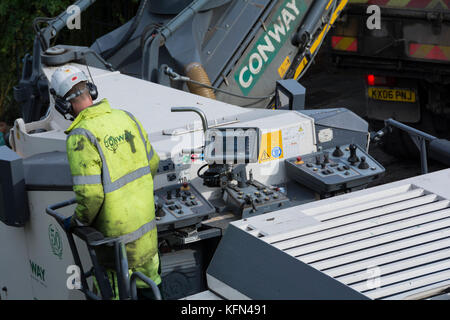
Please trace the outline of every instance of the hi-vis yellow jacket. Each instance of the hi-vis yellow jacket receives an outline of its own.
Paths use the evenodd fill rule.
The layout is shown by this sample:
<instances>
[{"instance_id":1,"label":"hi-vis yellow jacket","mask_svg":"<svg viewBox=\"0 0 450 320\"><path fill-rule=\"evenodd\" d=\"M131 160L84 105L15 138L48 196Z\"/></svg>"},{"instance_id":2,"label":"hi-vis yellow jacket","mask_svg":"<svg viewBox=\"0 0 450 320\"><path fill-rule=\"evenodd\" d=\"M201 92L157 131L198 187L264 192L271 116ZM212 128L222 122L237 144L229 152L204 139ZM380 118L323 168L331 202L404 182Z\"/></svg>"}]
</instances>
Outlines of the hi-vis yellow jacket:
<instances>
[{"instance_id":1,"label":"hi-vis yellow jacket","mask_svg":"<svg viewBox=\"0 0 450 320\"><path fill-rule=\"evenodd\" d=\"M157 251L157 240L153 188L153 178L159 165L159 157L150 144L146 133L139 121L132 115L124 111L111 108L107 100L103 98L101 102L81 111L67 131L68 136L66 143L68 158L73 180L73 189L76 195L77 205L72 221L76 225L90 225L108 237L123 236L134 232L134 240L126 244L129 268L143 272L158 284L161 282L158 272L159 261ZM109 268L114 268L114 257L112 248L103 248L96 250L101 264Z\"/></svg>"}]
</instances>

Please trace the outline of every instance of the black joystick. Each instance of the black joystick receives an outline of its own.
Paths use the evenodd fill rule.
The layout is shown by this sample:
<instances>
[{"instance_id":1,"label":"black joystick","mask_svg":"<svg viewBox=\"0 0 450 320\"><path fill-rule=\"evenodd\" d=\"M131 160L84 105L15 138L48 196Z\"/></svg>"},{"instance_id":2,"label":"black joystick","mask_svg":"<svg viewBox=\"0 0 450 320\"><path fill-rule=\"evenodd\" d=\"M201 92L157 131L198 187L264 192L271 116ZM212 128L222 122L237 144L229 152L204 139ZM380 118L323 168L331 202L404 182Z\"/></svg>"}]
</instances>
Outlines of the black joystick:
<instances>
[{"instance_id":1,"label":"black joystick","mask_svg":"<svg viewBox=\"0 0 450 320\"><path fill-rule=\"evenodd\" d=\"M356 153L357 148L355 144L351 144L349 145L350 155L348 159L347 160L351 163L349 164L353 165L360 160L359 159Z\"/></svg>"},{"instance_id":2,"label":"black joystick","mask_svg":"<svg viewBox=\"0 0 450 320\"><path fill-rule=\"evenodd\" d=\"M360 169L368 169L369 167L369 166L366 161L366 157L364 156L361 157L361 162L358 167Z\"/></svg>"},{"instance_id":3,"label":"black joystick","mask_svg":"<svg viewBox=\"0 0 450 320\"><path fill-rule=\"evenodd\" d=\"M165 216L166 215L163 209L162 210L162 205L159 203L156 204L155 213L156 217L160 217L160 218Z\"/></svg>"},{"instance_id":4,"label":"black joystick","mask_svg":"<svg viewBox=\"0 0 450 320\"><path fill-rule=\"evenodd\" d=\"M176 196L175 194L176 198L178 198L180 197L180 188L177 188L176 191Z\"/></svg>"},{"instance_id":5,"label":"black joystick","mask_svg":"<svg viewBox=\"0 0 450 320\"><path fill-rule=\"evenodd\" d=\"M316 155L315 160L316 158L316 165L320 165L321 164L320 155Z\"/></svg>"},{"instance_id":6,"label":"black joystick","mask_svg":"<svg viewBox=\"0 0 450 320\"><path fill-rule=\"evenodd\" d=\"M172 196L172 194L170 190L168 191L167 192L167 200L171 200Z\"/></svg>"},{"instance_id":7,"label":"black joystick","mask_svg":"<svg viewBox=\"0 0 450 320\"><path fill-rule=\"evenodd\" d=\"M329 163L330 162L329 159L329 154L330 153L326 152L324 154L324 163Z\"/></svg>"},{"instance_id":8,"label":"black joystick","mask_svg":"<svg viewBox=\"0 0 450 320\"><path fill-rule=\"evenodd\" d=\"M340 146L336 146L336 148L332 154L335 157L340 157L344 155L343 151L340 148Z\"/></svg>"}]
</instances>

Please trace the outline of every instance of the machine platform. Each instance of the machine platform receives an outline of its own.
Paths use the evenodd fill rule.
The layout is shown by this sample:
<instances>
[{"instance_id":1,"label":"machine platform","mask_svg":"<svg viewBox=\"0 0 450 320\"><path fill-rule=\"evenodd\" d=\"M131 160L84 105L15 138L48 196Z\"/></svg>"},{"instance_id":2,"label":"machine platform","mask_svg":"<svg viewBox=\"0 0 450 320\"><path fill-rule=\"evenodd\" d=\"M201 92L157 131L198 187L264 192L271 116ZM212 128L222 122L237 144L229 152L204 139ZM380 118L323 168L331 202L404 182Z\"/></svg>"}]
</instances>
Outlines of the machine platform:
<instances>
[{"instance_id":1,"label":"machine platform","mask_svg":"<svg viewBox=\"0 0 450 320\"><path fill-rule=\"evenodd\" d=\"M450 178L450 168L437 172L283 210L234 222L230 224L207 271L208 286L211 291L227 299L410 299L426 298L430 292L438 292L450 285L450 191L447 186Z\"/></svg>"}]
</instances>

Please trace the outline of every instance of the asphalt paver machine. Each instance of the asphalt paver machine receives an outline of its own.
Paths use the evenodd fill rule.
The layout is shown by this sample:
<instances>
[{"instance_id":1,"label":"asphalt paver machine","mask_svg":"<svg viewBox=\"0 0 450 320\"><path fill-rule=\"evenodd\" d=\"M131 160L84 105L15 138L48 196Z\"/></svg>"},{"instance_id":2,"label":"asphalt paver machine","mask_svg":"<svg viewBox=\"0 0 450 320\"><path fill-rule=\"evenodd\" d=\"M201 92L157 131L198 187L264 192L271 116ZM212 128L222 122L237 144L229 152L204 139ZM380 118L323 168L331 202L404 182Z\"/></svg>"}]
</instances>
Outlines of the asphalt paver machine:
<instances>
[{"instance_id":1,"label":"asphalt paver machine","mask_svg":"<svg viewBox=\"0 0 450 320\"><path fill-rule=\"evenodd\" d=\"M119 288L120 298L136 298L135 285L138 279L146 282L159 297L157 288L143 275L126 273L127 265L123 239L106 239L96 231L88 228L75 230L66 236L60 221L74 212L72 181L65 151L65 129L71 124L55 110L52 96L48 94L48 82L57 67L70 64L82 69L98 87L99 99L107 98L112 106L129 111L140 120L161 160L154 181L156 220L161 261L162 295L168 299L192 298L345 299L401 297L400 293L423 293L435 290L441 295L449 279L447 264L449 258L445 239L449 237L448 216L449 197L444 188L431 187L430 183L443 186L449 174L447 169L393 186L380 186L388 191L364 189L386 172L383 166L368 153L370 141L386 131L371 135L366 121L344 108L304 110L304 89L296 81L308 67L345 1L187 1L143 2L134 20L95 42L91 47L49 46L49 42L64 25L64 14L37 33L33 55L26 57L22 79L14 91L22 105L23 117L16 120L8 138L9 147L0 147L0 239L1 245L0 281L1 299L92 299L109 297L108 284L95 258L95 245L110 245L115 248L117 273L122 275ZM378 251L368 249L371 245L390 242L394 245L377 249L393 253L382 258L379 267L393 263L406 282L400 289L391 290L392 281L378 284L387 294L365 294L363 273L370 265L362 263L355 265L355 278L347 282L334 273L327 273L328 264L341 268L347 261L355 262L353 255L341 260L339 256L356 252L364 253L369 263ZM397 263L395 250L407 250L404 255L418 256L431 247L440 251L416 266L413 261L401 266ZM187 62L197 62L210 82L190 74ZM92 274L100 283L100 293L92 294ZM432 274L431 278L423 279L409 287L407 280ZM412 220L407 220L411 207L420 206ZM387 236L379 241L369 235L372 231ZM80 8L85 9L94 1L78 1ZM261 259L271 262L279 272L260 263ZM210 90L201 94L187 84ZM81 290L73 290L73 280L81 282ZM82 274L74 278L73 266L79 267ZM319 255L332 247L326 261ZM434 141L435 150L442 150L444 144ZM247 107L249 97L260 104ZM106 139L118 146L125 141Z\"/></svg>"}]
</instances>

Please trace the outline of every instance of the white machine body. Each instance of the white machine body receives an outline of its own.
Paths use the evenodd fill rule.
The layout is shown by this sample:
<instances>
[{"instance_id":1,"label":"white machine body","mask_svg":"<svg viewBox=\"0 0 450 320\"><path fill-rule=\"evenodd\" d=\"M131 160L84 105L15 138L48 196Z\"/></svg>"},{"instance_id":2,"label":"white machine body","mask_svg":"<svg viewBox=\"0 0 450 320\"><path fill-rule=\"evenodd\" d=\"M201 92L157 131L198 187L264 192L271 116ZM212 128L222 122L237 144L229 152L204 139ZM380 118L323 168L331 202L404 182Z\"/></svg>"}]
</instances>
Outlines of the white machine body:
<instances>
[{"instance_id":1,"label":"white machine body","mask_svg":"<svg viewBox=\"0 0 450 320\"><path fill-rule=\"evenodd\" d=\"M189 181L208 199L220 196L220 190L203 186L202 181L196 174L201 165L205 164L199 152L194 158L182 150L202 148L204 134L199 117L193 113L172 113L170 108L187 106L200 108L206 115L209 127L259 127L262 137L259 161L248 165L246 170L252 170L254 178L266 184L277 184L285 181L284 159L316 151L314 120L297 112L254 109L243 108L170 88L124 75L118 72L112 72L90 67L90 72L99 92L98 101L106 97L112 107L129 111L141 122L148 134L150 142L162 160L170 159L175 163L177 179L170 181L165 173L158 174L155 178L155 189L179 182L185 179ZM7 258L0 263L0 287L8 288L7 292L0 292L2 299L84 299L83 294L77 290L68 289L67 280L74 272L72 267L74 263L66 236L56 221L45 213L45 208L52 204L74 198L72 191L27 191L31 218L24 228L13 228L0 223L0 240L4 245L0 246L0 255ZM21 157L25 158L41 153L57 151L65 152L66 130L71 123L62 117L54 108L53 101L45 118L39 121L25 124L22 119L17 119L11 133L10 144ZM87 252L80 240L80 253L86 271L91 267ZM50 82L56 67L45 67L44 72ZM73 214L74 205L61 211L68 216ZM88 73L86 66L77 64L71 64Z\"/></svg>"}]
</instances>

